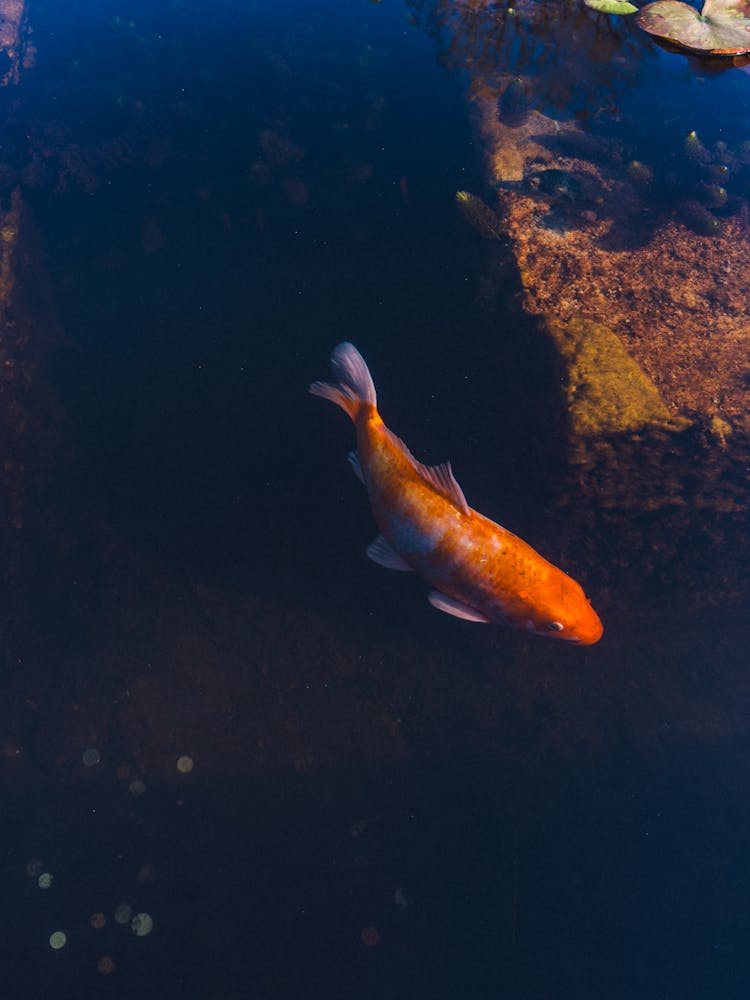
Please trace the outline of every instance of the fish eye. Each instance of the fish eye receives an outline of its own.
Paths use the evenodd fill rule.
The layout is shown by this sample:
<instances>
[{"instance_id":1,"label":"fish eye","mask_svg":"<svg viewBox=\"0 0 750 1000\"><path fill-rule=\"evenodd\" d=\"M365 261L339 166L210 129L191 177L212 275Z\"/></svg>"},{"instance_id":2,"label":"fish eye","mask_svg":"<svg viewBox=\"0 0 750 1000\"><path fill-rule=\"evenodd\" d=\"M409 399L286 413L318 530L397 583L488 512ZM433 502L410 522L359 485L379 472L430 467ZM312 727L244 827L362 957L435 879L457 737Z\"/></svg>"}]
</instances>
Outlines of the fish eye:
<instances>
[{"instance_id":1,"label":"fish eye","mask_svg":"<svg viewBox=\"0 0 750 1000\"><path fill-rule=\"evenodd\" d=\"M558 621L552 621L547 624L546 628L551 631L562 631L564 627L562 623Z\"/></svg>"}]
</instances>

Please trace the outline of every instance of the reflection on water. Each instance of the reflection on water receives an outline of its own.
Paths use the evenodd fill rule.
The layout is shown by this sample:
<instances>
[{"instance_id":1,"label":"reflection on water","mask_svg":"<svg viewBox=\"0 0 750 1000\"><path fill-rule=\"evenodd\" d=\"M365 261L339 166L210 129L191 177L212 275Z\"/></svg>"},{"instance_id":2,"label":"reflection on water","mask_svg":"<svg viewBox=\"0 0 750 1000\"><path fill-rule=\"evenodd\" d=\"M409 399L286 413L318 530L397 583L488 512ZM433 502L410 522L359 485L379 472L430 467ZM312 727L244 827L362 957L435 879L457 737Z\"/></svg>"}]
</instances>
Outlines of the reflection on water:
<instances>
[{"instance_id":1,"label":"reflection on water","mask_svg":"<svg viewBox=\"0 0 750 1000\"><path fill-rule=\"evenodd\" d=\"M6 898L14 916L0 936L4 972L15 996L186 995L263 998L308 996L741 997L747 978L744 853L747 834L747 362L744 302L749 131L743 70L721 72L661 51L627 20L600 16L578 4L389 3L153 4L99 5L4 7L0 251L3 447L3 661L0 736ZM305 395L332 345L354 339L374 369L384 416L428 463L451 459L468 499L581 580L606 623L603 641L589 651L450 620L431 611L418 584L367 563L363 551L375 533L361 489L346 466L350 430Z\"/></svg>"},{"instance_id":2,"label":"reflection on water","mask_svg":"<svg viewBox=\"0 0 750 1000\"><path fill-rule=\"evenodd\" d=\"M474 91L494 89L509 76L516 78L501 101L501 111L517 120L528 107L584 120L617 110L625 90L652 70L656 55L628 19L603 17L581 4L566 2L551 5L530 0L514 3L454 3L448 0L409 0L419 22L437 41L443 62L450 67L471 67Z\"/></svg>"}]
</instances>

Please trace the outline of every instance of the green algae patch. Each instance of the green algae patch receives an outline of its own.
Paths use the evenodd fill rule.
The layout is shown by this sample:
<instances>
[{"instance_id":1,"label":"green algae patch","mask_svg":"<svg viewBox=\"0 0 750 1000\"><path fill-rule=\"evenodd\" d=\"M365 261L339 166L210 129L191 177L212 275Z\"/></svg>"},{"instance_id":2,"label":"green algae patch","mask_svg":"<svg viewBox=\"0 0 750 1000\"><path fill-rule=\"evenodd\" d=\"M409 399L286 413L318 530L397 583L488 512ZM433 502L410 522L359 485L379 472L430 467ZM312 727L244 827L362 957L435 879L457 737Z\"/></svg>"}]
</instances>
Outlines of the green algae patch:
<instances>
[{"instance_id":1,"label":"green algae patch","mask_svg":"<svg viewBox=\"0 0 750 1000\"><path fill-rule=\"evenodd\" d=\"M728 444L728 440L731 436L733 429L731 424L717 415L713 415L710 420L708 430L711 437L720 447L726 448Z\"/></svg>"},{"instance_id":2,"label":"green algae patch","mask_svg":"<svg viewBox=\"0 0 750 1000\"><path fill-rule=\"evenodd\" d=\"M459 211L464 218L482 237L497 240L502 238L503 233L501 221L495 212L480 198L466 191L458 190L454 198Z\"/></svg>"},{"instance_id":3,"label":"green algae patch","mask_svg":"<svg viewBox=\"0 0 750 1000\"><path fill-rule=\"evenodd\" d=\"M675 424L655 385L626 350L619 337L605 325L591 320L575 317L564 323L549 317L545 321L546 330L564 367L565 372L563 389L571 431L575 437L595 438L631 432L653 425L666 426Z\"/></svg>"}]
</instances>

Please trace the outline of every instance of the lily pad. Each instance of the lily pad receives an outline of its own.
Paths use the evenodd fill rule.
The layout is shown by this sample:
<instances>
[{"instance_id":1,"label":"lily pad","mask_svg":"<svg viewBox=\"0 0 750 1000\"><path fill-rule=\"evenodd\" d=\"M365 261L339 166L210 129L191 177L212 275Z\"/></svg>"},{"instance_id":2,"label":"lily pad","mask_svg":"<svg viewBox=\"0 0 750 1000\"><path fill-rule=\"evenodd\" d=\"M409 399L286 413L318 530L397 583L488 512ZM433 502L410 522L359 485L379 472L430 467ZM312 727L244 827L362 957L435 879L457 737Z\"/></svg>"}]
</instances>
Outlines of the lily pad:
<instances>
[{"instance_id":1,"label":"lily pad","mask_svg":"<svg viewBox=\"0 0 750 1000\"><path fill-rule=\"evenodd\" d=\"M646 32L688 51L710 55L739 55L750 52L750 0L706 0L701 12L679 0L656 0L641 9L636 18L637 24Z\"/></svg>"},{"instance_id":2,"label":"lily pad","mask_svg":"<svg viewBox=\"0 0 750 1000\"><path fill-rule=\"evenodd\" d=\"M626 15L635 12L638 8L627 0L584 0L585 5L594 10L599 12L618 15Z\"/></svg>"}]
</instances>

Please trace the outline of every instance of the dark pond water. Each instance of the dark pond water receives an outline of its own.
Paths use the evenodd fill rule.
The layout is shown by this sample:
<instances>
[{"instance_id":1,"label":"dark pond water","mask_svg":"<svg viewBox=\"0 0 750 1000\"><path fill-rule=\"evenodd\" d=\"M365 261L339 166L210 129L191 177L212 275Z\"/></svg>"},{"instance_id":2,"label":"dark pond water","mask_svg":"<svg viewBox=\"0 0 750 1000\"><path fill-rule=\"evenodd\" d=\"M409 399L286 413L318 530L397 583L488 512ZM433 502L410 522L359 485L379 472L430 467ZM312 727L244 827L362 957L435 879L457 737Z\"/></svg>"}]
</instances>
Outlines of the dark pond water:
<instances>
[{"instance_id":1,"label":"dark pond water","mask_svg":"<svg viewBox=\"0 0 750 1000\"><path fill-rule=\"evenodd\" d=\"M557 493L568 472L548 403L556 379L520 306L520 277L505 242L482 240L455 209L457 189L494 201L472 90L478 77L517 76L503 112L580 122L598 151L616 137L632 161L648 165L648 226L653 229L691 200L696 231L745 212L750 179L748 78L742 66L723 71L660 50L630 22L555 2L477 18L465 2L143 2L106 3L30 4L26 16L36 60L0 93L3 211L22 204L13 306L5 325L2 359L24 373L2 390L5 443L3 656L0 705L1 859L5 916L0 926L0 997L401 998L744 998L750 984L748 592L735 583L712 601L710 582L738 570L705 509L684 508L692 583L668 557L654 570L649 516L599 519ZM452 459L470 502L566 566L583 584L606 624L603 642L587 650L437 615L418 580L376 568L363 555L375 532L364 494L346 465L354 434L341 412L306 394L340 340L354 341L372 367L385 420L425 462ZM733 538L749 538L745 509L731 509ZM621 538L639 534L642 544L623 558Z\"/></svg>"}]
</instances>

